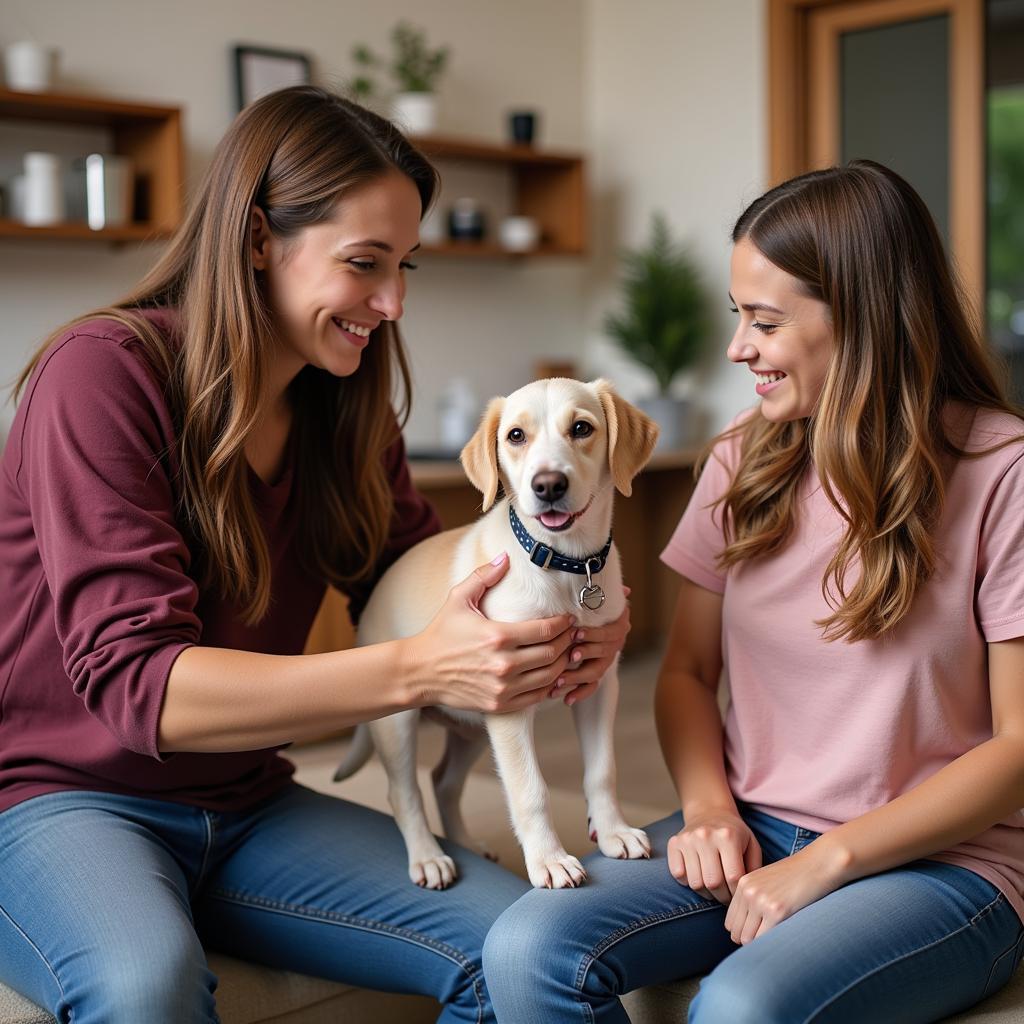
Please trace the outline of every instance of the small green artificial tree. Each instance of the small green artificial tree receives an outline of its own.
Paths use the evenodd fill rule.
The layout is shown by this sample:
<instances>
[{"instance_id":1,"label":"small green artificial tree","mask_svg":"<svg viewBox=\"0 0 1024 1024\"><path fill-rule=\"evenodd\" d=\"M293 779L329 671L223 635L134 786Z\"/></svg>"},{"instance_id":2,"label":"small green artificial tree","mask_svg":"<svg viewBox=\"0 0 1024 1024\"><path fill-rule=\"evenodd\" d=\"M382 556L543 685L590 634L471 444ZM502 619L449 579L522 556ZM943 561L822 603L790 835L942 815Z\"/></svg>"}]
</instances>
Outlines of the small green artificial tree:
<instances>
[{"instance_id":1,"label":"small green artificial tree","mask_svg":"<svg viewBox=\"0 0 1024 1024\"><path fill-rule=\"evenodd\" d=\"M654 374L660 393L666 396L676 375L697 363L710 334L711 324L710 310L700 273L684 248L674 241L664 215L657 212L653 217L651 241L645 248L624 251L622 258L624 269L624 311L620 314L609 314L604 321L605 332L630 356Z\"/></svg>"}]
</instances>

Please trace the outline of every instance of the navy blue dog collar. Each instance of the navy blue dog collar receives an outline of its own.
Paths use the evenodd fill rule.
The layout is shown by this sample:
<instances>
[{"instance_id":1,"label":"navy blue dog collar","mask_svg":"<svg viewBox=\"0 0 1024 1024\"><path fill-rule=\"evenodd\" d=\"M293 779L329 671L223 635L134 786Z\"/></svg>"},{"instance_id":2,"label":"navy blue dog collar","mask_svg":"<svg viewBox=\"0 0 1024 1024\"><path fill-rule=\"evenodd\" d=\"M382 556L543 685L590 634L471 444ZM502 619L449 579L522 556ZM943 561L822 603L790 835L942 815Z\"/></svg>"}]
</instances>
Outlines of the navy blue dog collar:
<instances>
[{"instance_id":1,"label":"navy blue dog collar","mask_svg":"<svg viewBox=\"0 0 1024 1024\"><path fill-rule=\"evenodd\" d=\"M612 543L612 536L599 552L582 560L565 556L534 539L525 528L510 502L509 507L510 524L514 534L522 547L528 554L532 563L544 569L555 569L581 575L589 575L599 572L604 568Z\"/></svg>"}]
</instances>

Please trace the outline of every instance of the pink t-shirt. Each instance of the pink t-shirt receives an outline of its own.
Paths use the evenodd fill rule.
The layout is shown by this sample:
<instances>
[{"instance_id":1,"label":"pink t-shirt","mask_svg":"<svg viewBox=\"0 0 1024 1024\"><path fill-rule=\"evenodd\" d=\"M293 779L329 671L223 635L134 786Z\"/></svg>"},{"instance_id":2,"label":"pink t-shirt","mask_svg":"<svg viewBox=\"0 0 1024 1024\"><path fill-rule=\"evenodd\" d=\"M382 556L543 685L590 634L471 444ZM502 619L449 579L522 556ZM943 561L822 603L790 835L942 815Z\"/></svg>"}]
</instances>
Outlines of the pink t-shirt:
<instances>
[{"instance_id":1,"label":"pink t-shirt","mask_svg":"<svg viewBox=\"0 0 1024 1024\"><path fill-rule=\"evenodd\" d=\"M824 572L842 531L843 522L824 494L813 469L803 483L794 533L782 552L721 571L715 561L724 546L721 507L709 507L725 490L738 463L740 439L719 442L702 474L688 507L661 558L666 564L699 585L723 596L722 650L731 696L725 724L725 753L729 783L735 797L795 825L822 832L893 800L993 734L986 644L1024 636L1024 443L1017 442L979 458L957 460L948 479L944 511L935 536L939 564L932 578L919 590L911 612L886 639L824 642L816 622L831 613L820 590ZM1018 812L979 835L931 858L971 869L999 888L1024 920L1024 812ZM1006 414L959 409L950 413L967 450L985 449L1002 438L1024 435L1024 422Z\"/></svg>"}]
</instances>

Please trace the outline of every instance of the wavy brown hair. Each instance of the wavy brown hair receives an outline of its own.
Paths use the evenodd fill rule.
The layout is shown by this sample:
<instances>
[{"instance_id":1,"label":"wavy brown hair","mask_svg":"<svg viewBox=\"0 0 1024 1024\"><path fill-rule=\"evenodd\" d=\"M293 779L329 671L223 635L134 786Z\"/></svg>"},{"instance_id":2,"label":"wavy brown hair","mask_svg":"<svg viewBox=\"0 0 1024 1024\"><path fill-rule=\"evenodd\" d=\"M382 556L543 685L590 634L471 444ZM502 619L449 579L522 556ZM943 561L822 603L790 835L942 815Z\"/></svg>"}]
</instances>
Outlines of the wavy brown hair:
<instances>
[{"instance_id":1,"label":"wavy brown hair","mask_svg":"<svg viewBox=\"0 0 1024 1024\"><path fill-rule=\"evenodd\" d=\"M69 329L100 316L134 330L166 392L178 429L179 511L198 543L200 582L241 605L246 623L256 624L269 610L271 569L267 545L248 489L245 446L259 422L274 343L272 320L251 261L250 224L253 207L261 209L274 236L293 240L303 228L328 220L349 193L386 173L397 169L415 183L425 213L437 190L437 171L390 122L345 99L313 86L298 86L271 93L240 113L220 143L184 223L157 264L130 294L112 306L85 314L48 337L15 383L14 395L21 391L46 348ZM396 325L385 321L375 330L356 374L344 380L308 365L291 382L299 556L306 571L340 588L370 576L385 544L393 509L383 456L407 416L410 397L410 372ZM180 344L171 344L139 311L170 306L178 310Z\"/></svg>"},{"instance_id":2,"label":"wavy brown hair","mask_svg":"<svg viewBox=\"0 0 1024 1024\"><path fill-rule=\"evenodd\" d=\"M811 464L817 469L825 495L845 522L844 534L822 580L822 592L833 613L819 622L825 639L853 641L883 636L908 614L918 588L933 574L937 560L933 534L943 507L945 481L954 459L969 456L948 433L942 416L951 401L1020 415L1008 399L950 266L932 217L913 187L892 171L876 162L859 159L846 166L811 172L784 182L754 201L741 215L732 233L733 243L747 238L769 261L797 279L808 295L828 305L833 329L833 353L820 398L809 418L773 424L755 412L719 437L741 435L740 460L730 487L720 500L727 526L727 544L719 561L724 568L782 549L793 530L800 484Z\"/></svg>"}]
</instances>

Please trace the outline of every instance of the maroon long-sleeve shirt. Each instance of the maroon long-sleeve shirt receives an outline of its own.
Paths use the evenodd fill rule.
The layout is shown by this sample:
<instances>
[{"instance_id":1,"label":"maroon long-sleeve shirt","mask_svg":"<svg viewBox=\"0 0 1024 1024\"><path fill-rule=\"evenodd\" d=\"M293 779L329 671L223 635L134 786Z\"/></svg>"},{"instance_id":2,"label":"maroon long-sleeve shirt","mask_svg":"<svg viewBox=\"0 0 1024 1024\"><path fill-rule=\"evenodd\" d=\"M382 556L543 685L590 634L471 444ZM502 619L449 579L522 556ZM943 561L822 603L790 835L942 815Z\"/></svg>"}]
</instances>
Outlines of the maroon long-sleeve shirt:
<instances>
[{"instance_id":1,"label":"maroon long-sleeve shirt","mask_svg":"<svg viewBox=\"0 0 1024 1024\"><path fill-rule=\"evenodd\" d=\"M66 789L92 789L168 799L217 810L238 808L267 796L286 783L293 769L276 748L235 753L159 753L156 730L171 664L184 649L196 644L275 654L301 654L326 584L303 573L293 550L296 523L291 466L272 487L250 470L249 483L266 535L273 567L271 612L252 629L240 622L240 609L197 586L187 535L176 522L175 430L162 385L142 357L138 337L113 321L96 320L71 330L49 348L25 390L0 465L0 811L39 794ZM396 505L381 571L410 546L440 529L435 512L412 486L400 440L385 456ZM174 313L163 311L146 314L173 340ZM366 600L371 584L349 595L356 609Z\"/></svg>"}]
</instances>

